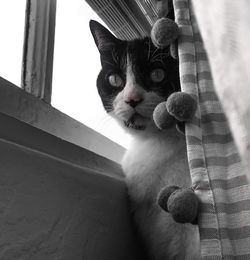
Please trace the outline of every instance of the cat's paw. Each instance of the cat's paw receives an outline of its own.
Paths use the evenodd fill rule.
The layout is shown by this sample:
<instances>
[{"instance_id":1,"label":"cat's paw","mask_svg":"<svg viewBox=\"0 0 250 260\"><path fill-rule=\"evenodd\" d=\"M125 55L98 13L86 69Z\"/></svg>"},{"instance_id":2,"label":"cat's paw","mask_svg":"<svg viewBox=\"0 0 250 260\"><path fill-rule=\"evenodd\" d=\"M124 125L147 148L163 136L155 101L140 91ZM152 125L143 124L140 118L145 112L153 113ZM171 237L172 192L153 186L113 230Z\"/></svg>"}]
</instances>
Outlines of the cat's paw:
<instances>
[{"instance_id":1,"label":"cat's paw","mask_svg":"<svg viewBox=\"0 0 250 260\"><path fill-rule=\"evenodd\" d=\"M164 188L159 192L157 201L159 206L164 210L170 213L175 221L179 223L189 223L196 224L197 222L197 218L199 205L199 201L193 190L190 188L181 188L177 186L168 186Z\"/></svg>"}]
</instances>

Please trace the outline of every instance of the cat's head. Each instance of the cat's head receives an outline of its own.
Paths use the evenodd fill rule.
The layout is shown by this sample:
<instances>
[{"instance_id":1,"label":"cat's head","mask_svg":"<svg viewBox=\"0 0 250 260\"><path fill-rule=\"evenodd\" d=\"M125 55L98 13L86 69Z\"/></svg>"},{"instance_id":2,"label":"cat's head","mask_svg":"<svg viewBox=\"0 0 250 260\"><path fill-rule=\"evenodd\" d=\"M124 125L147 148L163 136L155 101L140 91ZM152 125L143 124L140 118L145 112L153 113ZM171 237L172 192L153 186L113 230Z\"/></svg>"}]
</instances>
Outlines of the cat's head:
<instances>
[{"instance_id":1,"label":"cat's head","mask_svg":"<svg viewBox=\"0 0 250 260\"><path fill-rule=\"evenodd\" d=\"M97 88L105 110L126 128L137 132L145 130L151 130L155 128L152 117L154 109L159 103L165 100L172 93L180 90L178 62L170 55L169 48L161 49L157 49L152 43L149 37L127 41L118 39L107 29L96 21L90 21L90 28L97 47L100 53L102 68L97 79Z\"/></svg>"}]
</instances>

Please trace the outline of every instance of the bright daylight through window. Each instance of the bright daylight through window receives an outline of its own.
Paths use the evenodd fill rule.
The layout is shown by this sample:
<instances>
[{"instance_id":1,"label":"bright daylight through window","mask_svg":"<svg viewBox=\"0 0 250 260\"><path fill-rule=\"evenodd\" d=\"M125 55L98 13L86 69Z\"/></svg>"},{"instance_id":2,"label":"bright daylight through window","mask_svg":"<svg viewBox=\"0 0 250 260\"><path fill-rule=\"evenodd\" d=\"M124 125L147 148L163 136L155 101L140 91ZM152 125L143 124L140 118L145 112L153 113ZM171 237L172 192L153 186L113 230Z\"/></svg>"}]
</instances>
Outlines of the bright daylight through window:
<instances>
[{"instance_id":1,"label":"bright daylight through window","mask_svg":"<svg viewBox=\"0 0 250 260\"><path fill-rule=\"evenodd\" d=\"M97 15L84 0L61 0L57 1L54 55L53 77L52 88L52 106L121 145L127 147L130 141L130 137L124 133L124 132L104 110L96 87L96 79L100 69L99 53L96 47L89 29L89 20L93 19L103 23ZM17 0L3 1L0 1L0 30L1 34L0 51L0 76L20 87L21 85L21 77L23 50L25 19L26 0Z\"/></svg>"},{"instance_id":2,"label":"bright daylight through window","mask_svg":"<svg viewBox=\"0 0 250 260\"><path fill-rule=\"evenodd\" d=\"M2 0L0 2L0 32L1 36L0 47L0 76L20 87L21 85L21 74L22 60L23 44L24 32L25 16L26 0L10 0L6 1Z\"/></svg>"},{"instance_id":3,"label":"bright daylight through window","mask_svg":"<svg viewBox=\"0 0 250 260\"><path fill-rule=\"evenodd\" d=\"M96 79L100 69L99 54L89 30L89 19L95 19L103 23L97 15L84 0L61 0L57 2L57 11L54 56L54 66L52 92L52 105L56 108L97 131L118 143L126 147L131 140L124 132L109 116L103 109L96 87Z\"/></svg>"}]
</instances>

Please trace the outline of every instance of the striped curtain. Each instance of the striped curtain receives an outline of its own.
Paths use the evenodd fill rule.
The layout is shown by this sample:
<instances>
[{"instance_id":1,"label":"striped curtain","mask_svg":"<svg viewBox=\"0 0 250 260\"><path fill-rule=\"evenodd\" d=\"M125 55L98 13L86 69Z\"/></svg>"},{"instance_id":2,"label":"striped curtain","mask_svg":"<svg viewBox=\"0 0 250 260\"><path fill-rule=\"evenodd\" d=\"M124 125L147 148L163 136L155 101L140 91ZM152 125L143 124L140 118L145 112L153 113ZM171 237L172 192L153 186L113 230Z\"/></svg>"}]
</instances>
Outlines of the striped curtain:
<instances>
[{"instance_id":1,"label":"striped curtain","mask_svg":"<svg viewBox=\"0 0 250 260\"><path fill-rule=\"evenodd\" d=\"M196 0L192 0L195 13L209 58L213 75L216 90L226 113L235 141L245 165L248 169L247 173L250 181L250 90L250 14L250 0L210 0L208 6L204 1Z\"/></svg>"},{"instance_id":2,"label":"striped curtain","mask_svg":"<svg viewBox=\"0 0 250 260\"><path fill-rule=\"evenodd\" d=\"M180 73L182 90L190 94L197 100L198 108L195 116L191 123L186 125L186 134L188 157L192 182L195 191L201 202L200 215L198 220L201 239L201 247L202 259L250 259L250 188L243 168L242 163L233 139L231 133L228 122L214 88L213 82L206 54L193 11L190 0L174 0L176 21L180 29L179 48Z\"/></svg>"}]
</instances>

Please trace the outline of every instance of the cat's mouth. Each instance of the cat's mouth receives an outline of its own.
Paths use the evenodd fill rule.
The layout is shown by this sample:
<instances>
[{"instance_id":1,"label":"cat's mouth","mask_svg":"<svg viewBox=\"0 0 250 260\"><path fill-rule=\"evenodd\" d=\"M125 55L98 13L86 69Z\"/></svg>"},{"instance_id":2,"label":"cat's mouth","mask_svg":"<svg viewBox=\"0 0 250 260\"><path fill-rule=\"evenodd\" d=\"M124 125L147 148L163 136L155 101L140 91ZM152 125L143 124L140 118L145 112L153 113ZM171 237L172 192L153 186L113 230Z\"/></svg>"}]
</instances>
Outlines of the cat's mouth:
<instances>
[{"instance_id":1,"label":"cat's mouth","mask_svg":"<svg viewBox=\"0 0 250 260\"><path fill-rule=\"evenodd\" d=\"M140 120L138 121L143 121L140 119L145 119L142 116L137 113L136 113L130 117L129 120L125 121L124 120L124 125L129 128L131 128L137 130L144 130L146 129L146 125L139 123L141 122L136 122L139 117Z\"/></svg>"},{"instance_id":2,"label":"cat's mouth","mask_svg":"<svg viewBox=\"0 0 250 260\"><path fill-rule=\"evenodd\" d=\"M131 128L137 130L145 130L146 126L144 125L138 125L133 123L129 121L124 121L124 125L129 128Z\"/></svg>"}]
</instances>

